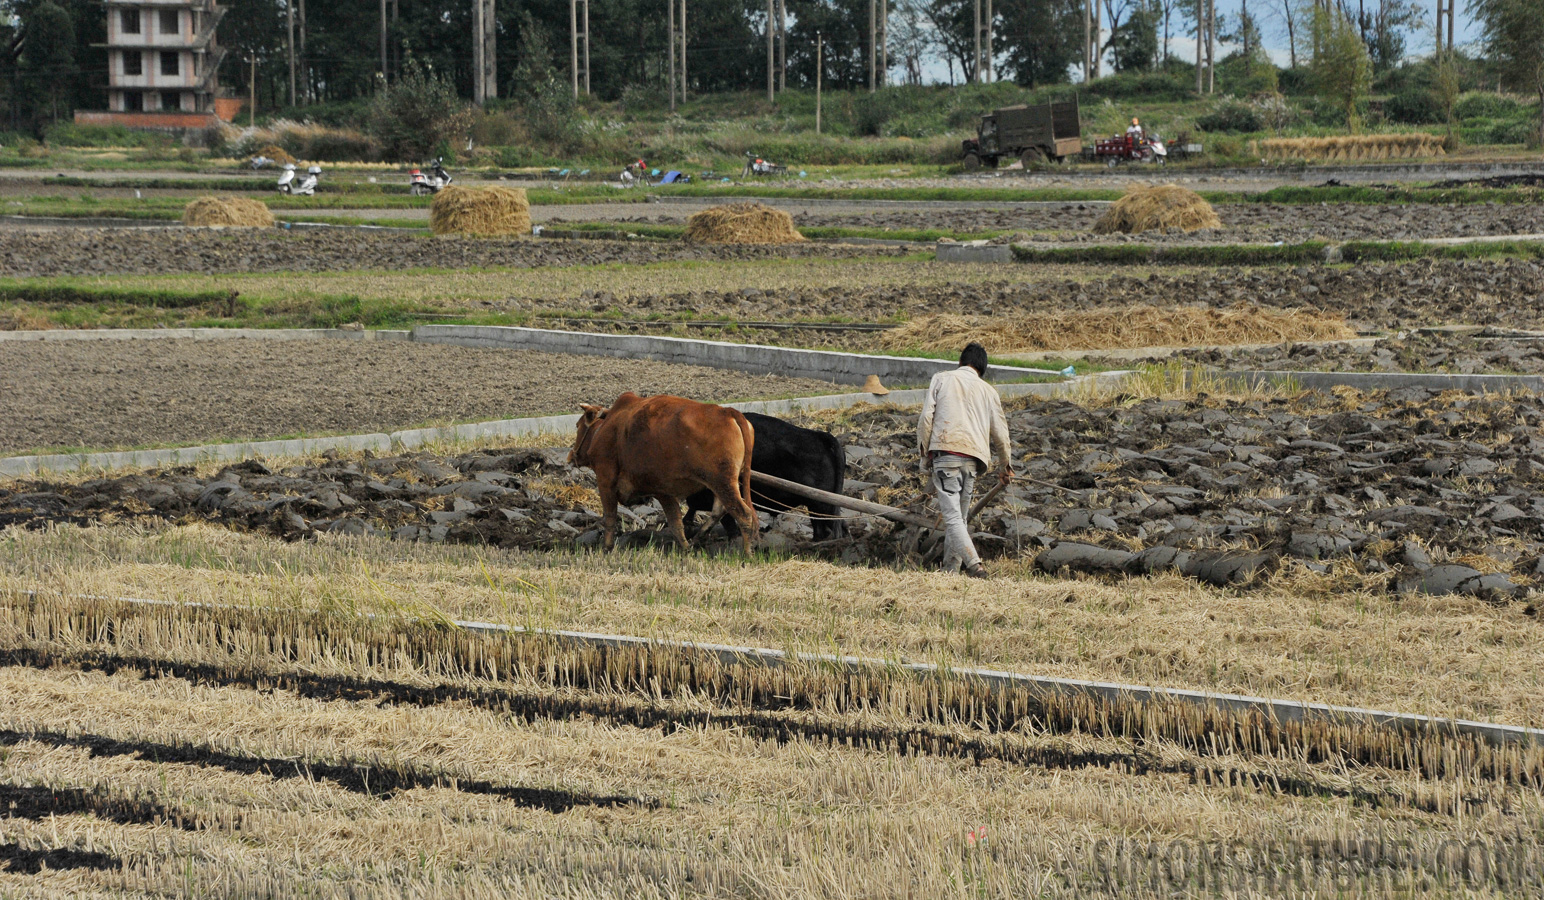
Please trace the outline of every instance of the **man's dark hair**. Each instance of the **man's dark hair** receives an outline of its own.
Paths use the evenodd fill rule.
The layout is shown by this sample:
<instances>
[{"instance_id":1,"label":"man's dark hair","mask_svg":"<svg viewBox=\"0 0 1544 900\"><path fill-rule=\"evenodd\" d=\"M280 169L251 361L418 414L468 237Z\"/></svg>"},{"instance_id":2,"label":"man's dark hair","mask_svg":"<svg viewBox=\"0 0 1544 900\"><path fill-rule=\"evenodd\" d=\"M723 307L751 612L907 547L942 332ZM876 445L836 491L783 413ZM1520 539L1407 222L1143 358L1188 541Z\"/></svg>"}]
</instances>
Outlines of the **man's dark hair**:
<instances>
[{"instance_id":1,"label":"man's dark hair","mask_svg":"<svg viewBox=\"0 0 1544 900\"><path fill-rule=\"evenodd\" d=\"M959 361L960 366L969 366L975 369L981 377L985 377L987 372L988 360L987 352L981 344L976 342L972 342L963 349Z\"/></svg>"}]
</instances>

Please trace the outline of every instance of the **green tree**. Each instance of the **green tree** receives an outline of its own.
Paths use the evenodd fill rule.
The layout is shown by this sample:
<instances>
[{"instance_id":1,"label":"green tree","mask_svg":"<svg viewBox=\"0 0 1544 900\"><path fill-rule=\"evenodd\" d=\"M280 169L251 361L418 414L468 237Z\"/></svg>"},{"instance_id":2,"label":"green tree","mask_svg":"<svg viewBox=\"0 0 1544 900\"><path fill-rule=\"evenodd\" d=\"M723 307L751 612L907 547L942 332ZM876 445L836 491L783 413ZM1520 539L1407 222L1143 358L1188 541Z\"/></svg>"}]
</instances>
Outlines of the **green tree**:
<instances>
[{"instance_id":1,"label":"green tree","mask_svg":"<svg viewBox=\"0 0 1544 900\"><path fill-rule=\"evenodd\" d=\"M1153 68L1159 51L1158 27L1161 17L1161 9L1154 3L1138 3L1124 20L1115 28L1109 41L1116 71L1145 71Z\"/></svg>"},{"instance_id":2,"label":"green tree","mask_svg":"<svg viewBox=\"0 0 1544 900\"><path fill-rule=\"evenodd\" d=\"M1503 76L1540 98L1538 126L1529 145L1536 148L1544 145L1544 12L1538 0L1473 0L1469 8L1478 15L1482 28L1482 37L1493 63L1499 67Z\"/></svg>"},{"instance_id":3,"label":"green tree","mask_svg":"<svg viewBox=\"0 0 1544 900\"><path fill-rule=\"evenodd\" d=\"M1030 0L1030 2L993 4L1003 20L999 45L1004 56L1002 66L1004 73L1011 73L1015 82L1025 87L1068 82L1070 68L1082 61L1082 4L1076 0Z\"/></svg>"},{"instance_id":4,"label":"green tree","mask_svg":"<svg viewBox=\"0 0 1544 900\"><path fill-rule=\"evenodd\" d=\"M1369 94L1372 82L1372 64L1367 48L1354 24L1339 11L1319 7L1314 10L1312 23L1314 52L1310 70L1319 95L1335 101L1346 113L1348 127L1353 133L1359 130L1358 104Z\"/></svg>"},{"instance_id":5,"label":"green tree","mask_svg":"<svg viewBox=\"0 0 1544 900\"><path fill-rule=\"evenodd\" d=\"M66 98L77 73L75 62L75 26L70 14L62 7L52 2L44 2L29 9L22 18L23 42L19 69L23 86L37 96L46 98L50 121L58 121L61 101Z\"/></svg>"},{"instance_id":6,"label":"green tree","mask_svg":"<svg viewBox=\"0 0 1544 900\"><path fill-rule=\"evenodd\" d=\"M404 63L402 76L394 83L381 89L370 105L368 118L371 131L379 141L386 159L401 162L416 162L424 160L463 139L470 130L474 118L471 106L460 98L449 78L441 76L412 56Z\"/></svg>"}]
</instances>

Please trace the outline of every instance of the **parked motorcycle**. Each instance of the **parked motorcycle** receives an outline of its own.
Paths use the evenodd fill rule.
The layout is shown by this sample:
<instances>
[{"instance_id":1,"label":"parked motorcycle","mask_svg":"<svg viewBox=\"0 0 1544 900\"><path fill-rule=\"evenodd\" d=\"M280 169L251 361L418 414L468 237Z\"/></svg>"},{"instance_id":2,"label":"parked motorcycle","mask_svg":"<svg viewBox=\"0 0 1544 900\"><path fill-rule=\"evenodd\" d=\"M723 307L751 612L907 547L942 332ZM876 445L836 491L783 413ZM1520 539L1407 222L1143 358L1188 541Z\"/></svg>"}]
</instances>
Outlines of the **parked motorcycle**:
<instances>
[{"instance_id":1,"label":"parked motorcycle","mask_svg":"<svg viewBox=\"0 0 1544 900\"><path fill-rule=\"evenodd\" d=\"M319 166L313 165L308 168L306 177L297 183L296 178L296 166L292 164L286 164L278 182L278 191L285 194L310 196L314 195L321 170Z\"/></svg>"},{"instance_id":2,"label":"parked motorcycle","mask_svg":"<svg viewBox=\"0 0 1544 900\"><path fill-rule=\"evenodd\" d=\"M437 158L430 164L431 172L427 175L417 168L411 169L410 184L410 193L414 196L419 196L436 193L451 183L454 178L443 168L443 158Z\"/></svg>"}]
</instances>

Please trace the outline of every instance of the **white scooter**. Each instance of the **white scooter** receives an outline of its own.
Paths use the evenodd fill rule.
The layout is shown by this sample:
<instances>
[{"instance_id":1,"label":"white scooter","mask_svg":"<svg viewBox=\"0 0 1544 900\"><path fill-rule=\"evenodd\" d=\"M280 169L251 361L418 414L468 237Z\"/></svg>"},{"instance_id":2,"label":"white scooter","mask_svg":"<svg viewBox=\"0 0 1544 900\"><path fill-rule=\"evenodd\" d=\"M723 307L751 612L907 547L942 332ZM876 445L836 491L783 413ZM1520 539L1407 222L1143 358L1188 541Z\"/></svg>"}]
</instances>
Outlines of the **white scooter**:
<instances>
[{"instance_id":1,"label":"white scooter","mask_svg":"<svg viewBox=\"0 0 1544 900\"><path fill-rule=\"evenodd\" d=\"M411 170L410 185L410 193L414 196L419 196L436 193L451 183L453 178L443 167L443 158L437 158L431 163L432 171L427 176L418 168Z\"/></svg>"},{"instance_id":2,"label":"white scooter","mask_svg":"<svg viewBox=\"0 0 1544 900\"><path fill-rule=\"evenodd\" d=\"M286 164L278 182L278 191L285 194L310 196L314 195L321 170L319 166L313 165L307 169L307 176L297 184L296 180L296 166L292 164Z\"/></svg>"}]
</instances>

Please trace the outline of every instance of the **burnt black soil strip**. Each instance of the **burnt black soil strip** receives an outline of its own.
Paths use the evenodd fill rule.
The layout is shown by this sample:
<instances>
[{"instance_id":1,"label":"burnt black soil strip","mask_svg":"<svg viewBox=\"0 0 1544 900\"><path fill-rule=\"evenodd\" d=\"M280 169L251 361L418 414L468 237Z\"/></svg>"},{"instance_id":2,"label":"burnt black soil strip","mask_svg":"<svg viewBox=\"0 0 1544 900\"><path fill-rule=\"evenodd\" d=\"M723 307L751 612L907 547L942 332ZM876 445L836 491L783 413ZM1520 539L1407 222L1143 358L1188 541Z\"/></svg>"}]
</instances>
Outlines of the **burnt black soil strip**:
<instances>
[{"instance_id":1,"label":"burnt black soil strip","mask_svg":"<svg viewBox=\"0 0 1544 900\"><path fill-rule=\"evenodd\" d=\"M1135 740L1132 751L1083 750L1021 743L989 734L969 735L921 724L904 727L887 727L802 715L784 708L733 711L681 710L642 698L592 694L553 695L445 684L422 686L380 679L357 679L297 672L263 672L98 652L61 655L16 648L0 651L0 665L40 668L67 667L113 674L121 670L143 673L146 678L176 678L207 687L243 687L265 692L285 690L307 699L432 707L443 703L463 703L512 716L527 724L540 720L596 720L669 734L681 728L731 729L782 745L796 740L896 755L929 755L1051 769L1104 768L1132 775L1182 775L1193 784L1236 786L1299 797L1341 797L1366 806L1412 808L1434 813L1451 812L1455 802L1468 810L1486 802L1480 796L1443 801L1400 791L1328 785L1311 778L1284 776L1259 769L1162 762ZM0 731L0 746L30 740L89 748L93 756L134 755L157 761L219 766L241 774L265 774L275 778L296 777L303 766L311 776L331 780L348 790L383 797L409 787L446 787L451 781L443 773L375 768L357 763L345 766L238 757L195 746L129 742L51 732ZM525 805L562 812L576 805L658 807L658 802L617 796L593 797L538 789L498 787L487 782L456 780L455 787L465 792L498 795Z\"/></svg>"},{"instance_id":2,"label":"burnt black soil strip","mask_svg":"<svg viewBox=\"0 0 1544 900\"><path fill-rule=\"evenodd\" d=\"M0 818L19 818L37 821L56 815L88 814L102 820L123 824L173 824L185 830L200 830L204 821L197 815L147 799L134 797L116 797L99 788L95 789L0 784Z\"/></svg>"},{"instance_id":3,"label":"burnt black soil strip","mask_svg":"<svg viewBox=\"0 0 1544 900\"><path fill-rule=\"evenodd\" d=\"M264 775L277 779L303 777L327 780L348 791L386 800L402 791L417 788L452 788L461 792L495 796L529 808L541 808L558 814L579 806L615 807L626 806L656 807L658 802L616 795L594 795L560 790L502 786L484 780L459 779L442 772L408 767L391 768L355 761L340 765L298 760L239 756L188 743L174 744L150 741L126 741L88 734L75 735L56 731L26 732L0 729L0 745L9 746L31 741L58 747L87 748L93 758L124 756L160 763L175 763L220 768L240 775Z\"/></svg>"},{"instance_id":4,"label":"burnt black soil strip","mask_svg":"<svg viewBox=\"0 0 1544 900\"><path fill-rule=\"evenodd\" d=\"M0 844L0 867L13 873L28 874L37 874L45 868L52 870L81 869L122 869L122 860L117 857L97 851L85 851L62 848L45 850L23 848L15 844Z\"/></svg>"}]
</instances>

